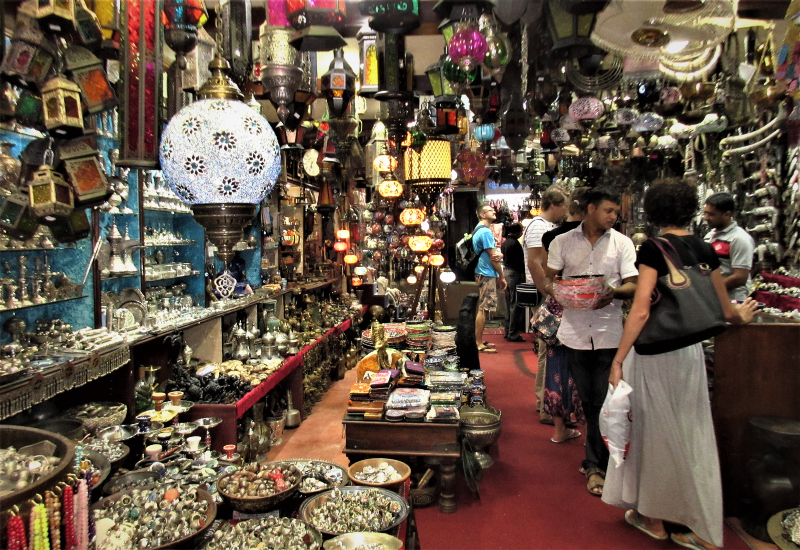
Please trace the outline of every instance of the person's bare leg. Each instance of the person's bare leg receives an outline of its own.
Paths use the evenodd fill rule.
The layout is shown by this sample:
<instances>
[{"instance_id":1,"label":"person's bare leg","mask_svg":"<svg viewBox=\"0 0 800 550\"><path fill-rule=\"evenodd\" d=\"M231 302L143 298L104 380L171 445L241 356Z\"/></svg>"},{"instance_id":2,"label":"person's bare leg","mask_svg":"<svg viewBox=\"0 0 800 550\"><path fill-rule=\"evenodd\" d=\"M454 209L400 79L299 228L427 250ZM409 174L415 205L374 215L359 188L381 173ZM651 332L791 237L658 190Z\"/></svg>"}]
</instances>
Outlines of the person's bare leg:
<instances>
[{"instance_id":1,"label":"person's bare leg","mask_svg":"<svg viewBox=\"0 0 800 550\"><path fill-rule=\"evenodd\" d=\"M484 330L486 320L485 313L483 309L479 309L476 316L475 325L475 332L476 342L479 349L483 349L484 347L482 335Z\"/></svg>"},{"instance_id":2,"label":"person's bare leg","mask_svg":"<svg viewBox=\"0 0 800 550\"><path fill-rule=\"evenodd\" d=\"M552 438L557 441L562 441L568 436L569 432L566 428L564 419L558 416L554 416L552 417L554 424L554 430Z\"/></svg>"}]
</instances>

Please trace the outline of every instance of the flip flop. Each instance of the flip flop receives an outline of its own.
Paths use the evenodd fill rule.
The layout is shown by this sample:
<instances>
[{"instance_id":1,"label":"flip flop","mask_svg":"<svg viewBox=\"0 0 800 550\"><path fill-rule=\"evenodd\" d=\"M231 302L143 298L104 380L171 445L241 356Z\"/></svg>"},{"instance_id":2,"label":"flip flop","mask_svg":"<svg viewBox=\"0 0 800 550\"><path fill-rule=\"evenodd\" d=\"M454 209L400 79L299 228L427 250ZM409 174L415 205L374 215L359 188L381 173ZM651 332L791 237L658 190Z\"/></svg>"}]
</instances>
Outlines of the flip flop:
<instances>
[{"instance_id":1,"label":"flip flop","mask_svg":"<svg viewBox=\"0 0 800 550\"><path fill-rule=\"evenodd\" d=\"M707 550L705 547L695 540L693 533L674 533L669 536L670 540L680 546L694 550ZM677 535L682 535L686 538L688 542L685 542L677 538Z\"/></svg>"},{"instance_id":2,"label":"flip flop","mask_svg":"<svg viewBox=\"0 0 800 550\"><path fill-rule=\"evenodd\" d=\"M488 353L492 354L497 353L497 350L493 348L487 347L478 347L478 351L481 353Z\"/></svg>"},{"instance_id":3,"label":"flip flop","mask_svg":"<svg viewBox=\"0 0 800 550\"><path fill-rule=\"evenodd\" d=\"M484 341L482 342L485 347L495 347L493 343L486 341Z\"/></svg>"},{"instance_id":4,"label":"flip flop","mask_svg":"<svg viewBox=\"0 0 800 550\"><path fill-rule=\"evenodd\" d=\"M568 435L562 440L557 440L553 438L551 438L551 442L558 444L566 442L566 441L580 437L582 435L581 432L575 429L572 429Z\"/></svg>"},{"instance_id":5,"label":"flip flop","mask_svg":"<svg viewBox=\"0 0 800 550\"><path fill-rule=\"evenodd\" d=\"M636 528L651 537L657 540L665 540L669 537L666 533L662 535L657 535L647 529L641 521L641 518L637 510L632 509L625 511L624 517L625 521L630 525Z\"/></svg>"}]
</instances>

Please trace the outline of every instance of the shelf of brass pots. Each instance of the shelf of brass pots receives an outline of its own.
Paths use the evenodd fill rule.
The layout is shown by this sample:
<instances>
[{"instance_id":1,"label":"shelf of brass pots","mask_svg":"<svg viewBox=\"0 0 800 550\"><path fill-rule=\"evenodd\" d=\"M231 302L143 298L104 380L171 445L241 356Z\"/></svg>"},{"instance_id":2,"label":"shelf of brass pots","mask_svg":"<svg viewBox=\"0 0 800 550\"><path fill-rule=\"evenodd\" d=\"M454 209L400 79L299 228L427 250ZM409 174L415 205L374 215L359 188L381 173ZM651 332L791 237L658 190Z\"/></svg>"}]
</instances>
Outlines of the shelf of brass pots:
<instances>
[{"instance_id":1,"label":"shelf of brass pots","mask_svg":"<svg viewBox=\"0 0 800 550\"><path fill-rule=\"evenodd\" d=\"M82 296L77 296L49 301L35 304L22 305L11 308L1 307L0 311L4 312L21 310L26 309L64 302L85 298L88 296L80 295Z\"/></svg>"},{"instance_id":2,"label":"shelf of brass pots","mask_svg":"<svg viewBox=\"0 0 800 550\"><path fill-rule=\"evenodd\" d=\"M193 270L191 273L183 275L174 275L158 277L153 278L145 277L146 282L153 282L166 280L171 279L176 279L185 277L189 277L196 276L201 274L201 272L197 270Z\"/></svg>"},{"instance_id":3,"label":"shelf of brass pots","mask_svg":"<svg viewBox=\"0 0 800 550\"><path fill-rule=\"evenodd\" d=\"M135 273L122 275L118 275L101 277L101 280L104 281L114 280L125 279L135 277L139 277L140 274L137 272Z\"/></svg>"},{"instance_id":4,"label":"shelf of brass pots","mask_svg":"<svg viewBox=\"0 0 800 550\"><path fill-rule=\"evenodd\" d=\"M168 243L151 243L145 242L144 246L148 248L159 247L189 246L196 245L198 241L192 240L185 240L181 241L177 241Z\"/></svg>"}]
</instances>

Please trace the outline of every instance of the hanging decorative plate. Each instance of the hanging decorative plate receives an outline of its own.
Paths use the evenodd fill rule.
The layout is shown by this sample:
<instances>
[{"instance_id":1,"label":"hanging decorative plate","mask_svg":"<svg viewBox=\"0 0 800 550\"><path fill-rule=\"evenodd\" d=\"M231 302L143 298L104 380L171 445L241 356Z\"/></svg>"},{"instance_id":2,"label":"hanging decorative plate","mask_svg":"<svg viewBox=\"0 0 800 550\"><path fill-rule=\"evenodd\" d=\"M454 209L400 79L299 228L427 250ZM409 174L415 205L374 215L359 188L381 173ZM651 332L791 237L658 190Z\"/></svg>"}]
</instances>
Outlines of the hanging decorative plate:
<instances>
[{"instance_id":1,"label":"hanging decorative plate","mask_svg":"<svg viewBox=\"0 0 800 550\"><path fill-rule=\"evenodd\" d=\"M569 107L569 113L573 119L578 121L585 120L597 120L604 114L605 108L602 101L594 97L589 96L580 98L573 102Z\"/></svg>"}]
</instances>

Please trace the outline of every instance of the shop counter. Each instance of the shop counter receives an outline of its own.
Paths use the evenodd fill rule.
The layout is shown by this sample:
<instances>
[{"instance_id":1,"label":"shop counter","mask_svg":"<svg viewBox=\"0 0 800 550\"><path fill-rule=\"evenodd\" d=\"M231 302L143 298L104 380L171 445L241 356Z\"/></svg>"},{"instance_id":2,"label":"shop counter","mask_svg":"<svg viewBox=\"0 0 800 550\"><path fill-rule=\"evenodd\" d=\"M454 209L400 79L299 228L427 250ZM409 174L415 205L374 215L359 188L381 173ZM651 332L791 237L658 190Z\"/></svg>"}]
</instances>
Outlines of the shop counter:
<instances>
[{"instance_id":1,"label":"shop counter","mask_svg":"<svg viewBox=\"0 0 800 550\"><path fill-rule=\"evenodd\" d=\"M454 513L457 508L455 500L455 464L460 455L460 445L459 441L460 425L458 421L450 423L366 421L353 415L345 415L343 422L346 440L344 452L351 461L359 460L367 456L379 457L386 456L416 456L438 458L440 466L439 485L439 510L445 513Z\"/></svg>"}]
</instances>

